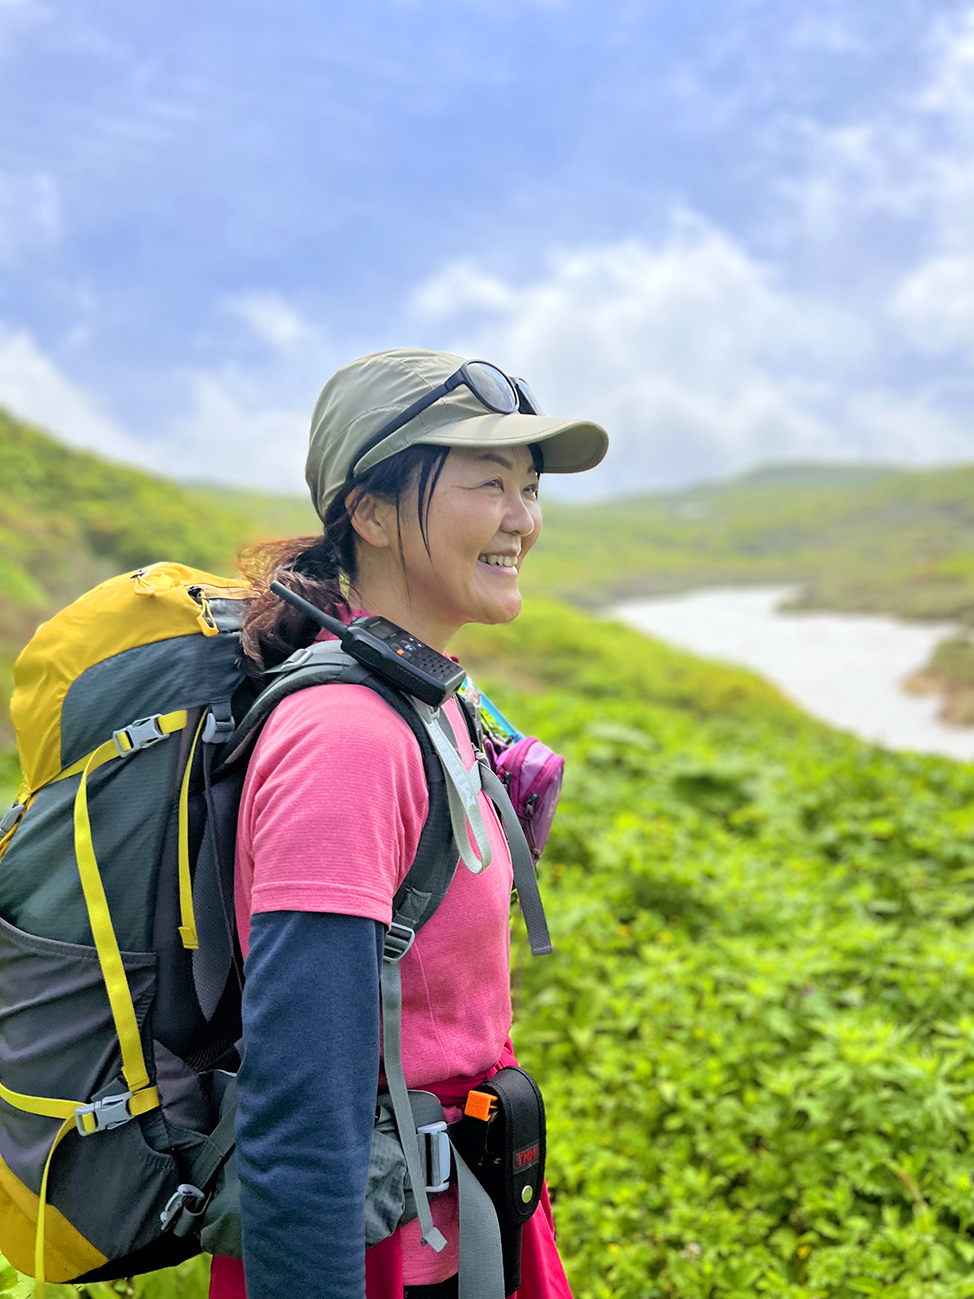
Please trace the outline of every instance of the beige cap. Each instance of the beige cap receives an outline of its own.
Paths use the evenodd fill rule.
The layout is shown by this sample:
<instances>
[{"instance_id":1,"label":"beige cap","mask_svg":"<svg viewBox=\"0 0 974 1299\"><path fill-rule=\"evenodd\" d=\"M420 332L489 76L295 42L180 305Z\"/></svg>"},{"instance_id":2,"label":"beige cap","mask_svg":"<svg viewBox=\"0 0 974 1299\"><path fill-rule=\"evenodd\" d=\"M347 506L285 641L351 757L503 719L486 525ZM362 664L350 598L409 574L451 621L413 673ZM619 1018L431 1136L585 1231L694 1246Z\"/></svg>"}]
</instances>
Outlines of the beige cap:
<instances>
[{"instance_id":1,"label":"beige cap","mask_svg":"<svg viewBox=\"0 0 974 1299\"><path fill-rule=\"evenodd\" d=\"M434 403L373 448L356 466L357 457L382 426L456 372L465 360L453 354L415 349L391 349L361 357L336 373L324 387L313 412L305 476L317 511L322 520L335 494L343 487L353 466L360 475L379 462L417 443L445 446L514 446L544 443L544 472L569 473L584 471L600 463L608 447L608 435L595 422L513 413L489 413L464 384Z\"/></svg>"}]
</instances>

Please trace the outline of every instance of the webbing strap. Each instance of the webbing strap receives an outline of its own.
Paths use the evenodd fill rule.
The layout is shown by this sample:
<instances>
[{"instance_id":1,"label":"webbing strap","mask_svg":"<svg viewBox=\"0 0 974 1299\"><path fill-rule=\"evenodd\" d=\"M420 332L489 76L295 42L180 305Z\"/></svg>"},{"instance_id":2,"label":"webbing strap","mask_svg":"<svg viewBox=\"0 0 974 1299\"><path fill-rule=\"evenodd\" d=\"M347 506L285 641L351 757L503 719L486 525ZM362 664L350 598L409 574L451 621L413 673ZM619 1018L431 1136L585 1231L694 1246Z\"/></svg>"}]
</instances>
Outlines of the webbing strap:
<instances>
[{"instance_id":1,"label":"webbing strap","mask_svg":"<svg viewBox=\"0 0 974 1299\"><path fill-rule=\"evenodd\" d=\"M503 1255L497 1213L489 1196L453 1146L453 1154L457 1176L458 1198L459 1246L458 1299L505 1299Z\"/></svg>"},{"instance_id":2,"label":"webbing strap","mask_svg":"<svg viewBox=\"0 0 974 1299\"><path fill-rule=\"evenodd\" d=\"M491 849L479 802L480 786L479 769L477 763L469 772L465 767L458 751L452 729L440 710L435 710L415 699L410 697L428 733L443 767L446 781L452 828L461 859L471 873L479 874L491 864ZM475 856L470 843L471 833L477 850Z\"/></svg>"},{"instance_id":3,"label":"webbing strap","mask_svg":"<svg viewBox=\"0 0 974 1299\"><path fill-rule=\"evenodd\" d=\"M45 1299L45 1240L47 1189L49 1174L54 1154L63 1139L75 1127L73 1114L69 1117L65 1117L56 1135L44 1165L39 1196L35 1241L34 1275L35 1279L34 1294L35 1299Z\"/></svg>"},{"instance_id":4,"label":"webbing strap","mask_svg":"<svg viewBox=\"0 0 974 1299\"><path fill-rule=\"evenodd\" d=\"M180 918L179 933L184 949L197 950L199 946L193 903L189 843L189 793L195 753L208 713L204 710L193 738L182 779L178 807L178 875Z\"/></svg>"},{"instance_id":5,"label":"webbing strap","mask_svg":"<svg viewBox=\"0 0 974 1299\"><path fill-rule=\"evenodd\" d=\"M183 729L188 722L186 710L178 710L171 713L159 715L152 719L162 737ZM47 784L57 783L84 771L94 753L89 753L53 777ZM109 757L124 756L128 753L134 751L130 741L120 732L120 748L114 740L107 742L115 752L109 752ZM30 797L39 792L35 789L30 791ZM96 753L107 746L103 744Z\"/></svg>"},{"instance_id":6,"label":"webbing strap","mask_svg":"<svg viewBox=\"0 0 974 1299\"><path fill-rule=\"evenodd\" d=\"M80 1102L56 1098L36 1097L15 1092L0 1083L0 1098L21 1111L49 1118L73 1118Z\"/></svg>"},{"instance_id":7,"label":"webbing strap","mask_svg":"<svg viewBox=\"0 0 974 1299\"><path fill-rule=\"evenodd\" d=\"M45 1262L47 1190L50 1170L54 1155L63 1138L76 1127L80 1102L57 1098L39 1097L18 1093L0 1083L0 1098L21 1111L49 1118L62 1118L62 1123L56 1134L45 1161L39 1194L35 1238L34 1274L35 1278L35 1299L45 1299ZM128 1110L132 1117L159 1106L160 1100L157 1089L151 1086L129 1099ZM91 1115L84 1115L85 1126L88 1131L96 1131L95 1121Z\"/></svg>"},{"instance_id":8,"label":"webbing strap","mask_svg":"<svg viewBox=\"0 0 974 1299\"><path fill-rule=\"evenodd\" d=\"M417 1132L403 1072L401 1052L401 1015L402 1003L401 976L398 960L384 957L380 980L382 1009L383 1065L399 1138L416 1204L422 1243L430 1245L437 1254L446 1246L446 1239L433 1223L425 1188L425 1176L422 1170Z\"/></svg>"},{"instance_id":9,"label":"webbing strap","mask_svg":"<svg viewBox=\"0 0 974 1299\"><path fill-rule=\"evenodd\" d=\"M130 1091L136 1093L149 1086L149 1079L143 1055L139 1028L94 849L88 808L87 787L90 775L100 766L135 749L123 731L117 737L104 743L87 756L74 802L75 851L84 898L121 1051L123 1076ZM155 726L162 736L184 728L187 722L186 710L154 718Z\"/></svg>"},{"instance_id":10,"label":"webbing strap","mask_svg":"<svg viewBox=\"0 0 974 1299\"><path fill-rule=\"evenodd\" d=\"M522 828L507 791L502 782L484 760L479 763L484 791L497 807L502 819L511 854L514 883L533 955L550 954L553 950L539 889L534 862Z\"/></svg>"},{"instance_id":11,"label":"webbing strap","mask_svg":"<svg viewBox=\"0 0 974 1299\"><path fill-rule=\"evenodd\" d=\"M140 1032L93 845L87 798L88 777L98 766L120 755L113 739L91 753L83 771L74 804L75 851L86 907L121 1050L123 1076L130 1091L136 1092L150 1084L142 1050Z\"/></svg>"}]
</instances>

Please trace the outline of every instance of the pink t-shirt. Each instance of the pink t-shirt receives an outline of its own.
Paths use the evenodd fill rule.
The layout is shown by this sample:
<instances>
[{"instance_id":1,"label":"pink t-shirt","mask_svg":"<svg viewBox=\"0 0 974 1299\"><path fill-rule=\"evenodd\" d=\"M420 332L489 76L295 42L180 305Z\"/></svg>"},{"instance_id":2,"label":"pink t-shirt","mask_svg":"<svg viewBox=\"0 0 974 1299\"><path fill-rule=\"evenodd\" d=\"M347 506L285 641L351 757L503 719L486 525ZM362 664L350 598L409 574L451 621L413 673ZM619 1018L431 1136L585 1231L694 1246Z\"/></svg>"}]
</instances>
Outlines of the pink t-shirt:
<instances>
[{"instance_id":1,"label":"pink t-shirt","mask_svg":"<svg viewBox=\"0 0 974 1299\"><path fill-rule=\"evenodd\" d=\"M295 909L363 916L387 925L391 921L392 899L411 865L428 809L428 794L420 749L406 722L368 687L341 684L306 688L282 701L267 722L249 764L240 807L237 846L236 907L241 943L246 956L252 913ZM510 1031L509 918L512 872L508 846L492 804L481 794L480 802L492 849L492 864L477 877L460 864L445 898L402 961L404 1070L408 1086L418 1089L457 1075L478 1074L496 1062ZM403 1228L404 1278L409 1284L431 1284L451 1276L457 1269L457 1230L455 1189L431 1197L432 1217L450 1244L438 1255L420 1244L416 1221ZM444 706L468 770L476 760L457 703Z\"/></svg>"}]
</instances>

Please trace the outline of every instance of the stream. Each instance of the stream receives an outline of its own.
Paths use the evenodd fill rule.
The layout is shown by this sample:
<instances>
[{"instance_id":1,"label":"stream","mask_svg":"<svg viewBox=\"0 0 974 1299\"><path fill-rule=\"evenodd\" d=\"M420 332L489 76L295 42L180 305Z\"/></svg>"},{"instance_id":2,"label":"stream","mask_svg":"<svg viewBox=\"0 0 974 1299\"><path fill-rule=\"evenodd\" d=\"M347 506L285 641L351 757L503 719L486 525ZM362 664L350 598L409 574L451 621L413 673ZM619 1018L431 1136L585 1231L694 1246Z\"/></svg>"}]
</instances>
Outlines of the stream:
<instances>
[{"instance_id":1,"label":"stream","mask_svg":"<svg viewBox=\"0 0 974 1299\"><path fill-rule=\"evenodd\" d=\"M833 726L892 749L935 753L963 760L974 760L974 728L951 727L937 720L939 697L910 695L901 687L904 679L924 665L934 645L954 629L950 623L912 623L885 616L829 613L779 612L777 607L793 594L794 587L710 588L672 597L631 601L616 606L610 614L636 629L705 658L749 667L771 682L808 713Z\"/></svg>"}]
</instances>

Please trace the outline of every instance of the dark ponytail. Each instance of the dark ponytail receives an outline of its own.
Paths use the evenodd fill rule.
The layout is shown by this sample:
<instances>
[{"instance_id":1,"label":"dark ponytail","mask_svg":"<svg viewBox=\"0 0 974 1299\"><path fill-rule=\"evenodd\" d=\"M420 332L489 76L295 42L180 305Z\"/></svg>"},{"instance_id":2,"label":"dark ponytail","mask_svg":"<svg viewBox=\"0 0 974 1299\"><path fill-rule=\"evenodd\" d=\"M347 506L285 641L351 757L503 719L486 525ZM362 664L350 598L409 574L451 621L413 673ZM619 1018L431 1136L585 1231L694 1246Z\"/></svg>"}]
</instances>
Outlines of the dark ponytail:
<instances>
[{"instance_id":1,"label":"dark ponytail","mask_svg":"<svg viewBox=\"0 0 974 1299\"><path fill-rule=\"evenodd\" d=\"M269 591L269 584L275 580L283 583L326 612L340 618L349 614L348 589L357 577L356 534L350 519L358 500L367 493L395 505L400 552L402 558L400 505L404 494L416 483L418 522L428 552L427 525L432 496L450 448L417 444L378 463L358 480L346 482L327 508L322 535L270 542L247 547L240 554L240 568L256 589L242 633L242 666L249 676L257 677L301 647L311 644L320 628ZM345 505L351 493L352 511Z\"/></svg>"}]
</instances>

